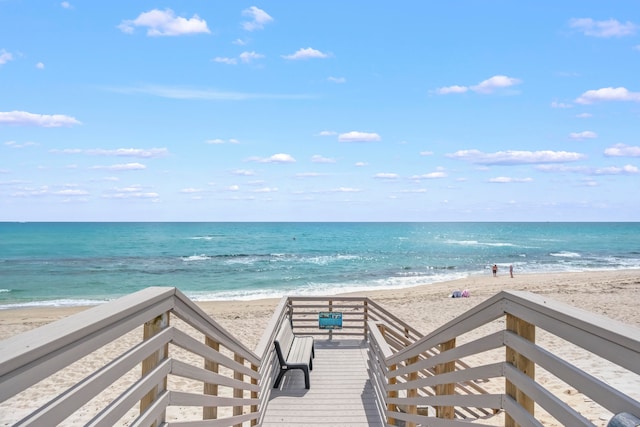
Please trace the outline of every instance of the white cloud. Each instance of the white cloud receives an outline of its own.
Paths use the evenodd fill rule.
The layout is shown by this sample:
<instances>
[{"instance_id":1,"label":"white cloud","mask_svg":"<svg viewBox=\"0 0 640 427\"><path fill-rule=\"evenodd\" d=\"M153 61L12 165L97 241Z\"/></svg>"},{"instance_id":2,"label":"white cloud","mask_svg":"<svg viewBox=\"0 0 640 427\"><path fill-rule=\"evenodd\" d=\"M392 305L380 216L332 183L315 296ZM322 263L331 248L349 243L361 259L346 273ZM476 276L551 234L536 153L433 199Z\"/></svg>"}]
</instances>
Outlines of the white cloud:
<instances>
[{"instance_id":1,"label":"white cloud","mask_svg":"<svg viewBox=\"0 0 640 427\"><path fill-rule=\"evenodd\" d=\"M591 131L584 131L580 132L573 132L569 134L569 138L575 140L594 139L598 137L598 136L595 132Z\"/></svg>"},{"instance_id":2,"label":"white cloud","mask_svg":"<svg viewBox=\"0 0 640 427\"><path fill-rule=\"evenodd\" d=\"M590 18L574 18L569 21L569 26L582 32L584 35L589 36L605 38L612 37L621 37L635 34L638 26L629 21L622 23L614 19L610 19L601 21L596 21Z\"/></svg>"},{"instance_id":3,"label":"white cloud","mask_svg":"<svg viewBox=\"0 0 640 427\"><path fill-rule=\"evenodd\" d=\"M216 145L228 143L233 144L238 144L239 140L232 138L229 139L225 141L226 140L219 138L215 138L217 139L213 139L205 141L207 144Z\"/></svg>"},{"instance_id":4,"label":"white cloud","mask_svg":"<svg viewBox=\"0 0 640 427\"><path fill-rule=\"evenodd\" d=\"M640 169L638 167L631 165L626 165L622 167L607 167L593 170L592 173L594 175L634 175L640 173Z\"/></svg>"},{"instance_id":5,"label":"white cloud","mask_svg":"<svg viewBox=\"0 0 640 427\"><path fill-rule=\"evenodd\" d=\"M255 60L264 58L265 56L261 54L259 54L253 51L249 52L248 51L246 52L242 52L239 56L241 62L246 63L250 63L254 61Z\"/></svg>"},{"instance_id":6,"label":"white cloud","mask_svg":"<svg viewBox=\"0 0 640 427\"><path fill-rule=\"evenodd\" d=\"M25 148L40 145L34 142L27 142L20 144L14 141L8 141L3 144L12 148L16 148L20 149L21 148Z\"/></svg>"},{"instance_id":7,"label":"white cloud","mask_svg":"<svg viewBox=\"0 0 640 427\"><path fill-rule=\"evenodd\" d=\"M64 1L60 3L61 7L65 9L71 9L72 7L72 6L69 2L65 1Z\"/></svg>"},{"instance_id":8,"label":"white cloud","mask_svg":"<svg viewBox=\"0 0 640 427\"><path fill-rule=\"evenodd\" d=\"M465 86L454 85L452 86L444 87L436 89L436 93L444 95L449 94L463 93L468 92L469 88Z\"/></svg>"},{"instance_id":9,"label":"white cloud","mask_svg":"<svg viewBox=\"0 0 640 427\"><path fill-rule=\"evenodd\" d=\"M593 115L589 113L581 113L574 116L577 118L581 118L581 119L585 118L589 118L593 117Z\"/></svg>"},{"instance_id":10,"label":"white cloud","mask_svg":"<svg viewBox=\"0 0 640 427\"><path fill-rule=\"evenodd\" d=\"M514 78L501 75L497 75L483 81L477 85L469 87L470 89L478 93L488 94L492 93L497 90L502 88L506 88L515 85L520 84L521 80Z\"/></svg>"},{"instance_id":11,"label":"white cloud","mask_svg":"<svg viewBox=\"0 0 640 427\"><path fill-rule=\"evenodd\" d=\"M374 175L374 178L379 179L395 180L399 178L399 175L395 173L378 173Z\"/></svg>"},{"instance_id":12,"label":"white cloud","mask_svg":"<svg viewBox=\"0 0 640 427\"><path fill-rule=\"evenodd\" d=\"M128 163L126 164L116 164L108 166L94 166L90 169L104 169L112 171L123 171L138 170L142 170L147 169L145 165L138 163Z\"/></svg>"},{"instance_id":13,"label":"white cloud","mask_svg":"<svg viewBox=\"0 0 640 427\"><path fill-rule=\"evenodd\" d=\"M414 175L410 178L413 180L432 179L438 179L445 178L448 176L445 172L441 171L437 171L439 172L435 172L419 175Z\"/></svg>"},{"instance_id":14,"label":"white cloud","mask_svg":"<svg viewBox=\"0 0 640 427\"><path fill-rule=\"evenodd\" d=\"M452 94L464 93L470 90L480 94L490 94L496 92L497 90L506 88L520 84L522 81L519 79L502 75L497 75L485 80L476 85L470 86L465 86L455 85L439 88L434 91L435 93L443 95Z\"/></svg>"},{"instance_id":15,"label":"white cloud","mask_svg":"<svg viewBox=\"0 0 640 427\"><path fill-rule=\"evenodd\" d=\"M346 83L346 78L342 77L328 77L327 80L334 83L341 84Z\"/></svg>"},{"instance_id":16,"label":"white cloud","mask_svg":"<svg viewBox=\"0 0 640 427\"><path fill-rule=\"evenodd\" d=\"M355 165L357 167L363 167L368 166L368 163L366 162L356 162Z\"/></svg>"},{"instance_id":17,"label":"white cloud","mask_svg":"<svg viewBox=\"0 0 640 427\"><path fill-rule=\"evenodd\" d=\"M347 187L340 187L329 191L333 192L344 193L350 193L361 192L362 190L357 188Z\"/></svg>"},{"instance_id":18,"label":"white cloud","mask_svg":"<svg viewBox=\"0 0 640 427\"><path fill-rule=\"evenodd\" d=\"M277 192L278 190L278 188L274 187L275 188L268 187L264 187L262 188L256 189L251 192L258 193L266 193Z\"/></svg>"},{"instance_id":19,"label":"white cloud","mask_svg":"<svg viewBox=\"0 0 640 427\"><path fill-rule=\"evenodd\" d=\"M52 194L56 195L67 196L85 196L89 194L87 191L78 189L64 189L66 190L61 190L53 192Z\"/></svg>"},{"instance_id":20,"label":"white cloud","mask_svg":"<svg viewBox=\"0 0 640 427\"><path fill-rule=\"evenodd\" d=\"M1 50L0 51L0 65L3 65L14 59L12 54L4 49L3 49Z\"/></svg>"},{"instance_id":21,"label":"white cloud","mask_svg":"<svg viewBox=\"0 0 640 427\"><path fill-rule=\"evenodd\" d=\"M66 149L60 150L54 149L49 151L53 153L72 154L82 154L98 156L134 157L137 158L154 158L163 157L169 154L168 149L164 148L138 149L140 148L121 148L110 150L102 149Z\"/></svg>"},{"instance_id":22,"label":"white cloud","mask_svg":"<svg viewBox=\"0 0 640 427\"><path fill-rule=\"evenodd\" d=\"M604 155L611 157L640 157L640 146L630 146L620 143L608 148L604 150Z\"/></svg>"},{"instance_id":23,"label":"white cloud","mask_svg":"<svg viewBox=\"0 0 640 427\"><path fill-rule=\"evenodd\" d=\"M237 63L237 59L235 58L221 57L217 57L213 59L214 62L227 64L230 65L236 65Z\"/></svg>"},{"instance_id":24,"label":"white cloud","mask_svg":"<svg viewBox=\"0 0 640 427\"><path fill-rule=\"evenodd\" d=\"M180 193L189 194L194 194L199 193L202 191L201 189L189 187L190 188L185 188L180 190Z\"/></svg>"},{"instance_id":25,"label":"white cloud","mask_svg":"<svg viewBox=\"0 0 640 427\"><path fill-rule=\"evenodd\" d=\"M307 172L305 173L297 173L295 176L295 177L300 178L314 178L323 176L327 176L324 174L313 172Z\"/></svg>"},{"instance_id":26,"label":"white cloud","mask_svg":"<svg viewBox=\"0 0 640 427\"><path fill-rule=\"evenodd\" d=\"M40 62L39 61L36 65L36 68L39 69L45 69L45 67L44 63Z\"/></svg>"},{"instance_id":27,"label":"white cloud","mask_svg":"<svg viewBox=\"0 0 640 427\"><path fill-rule=\"evenodd\" d=\"M418 154L420 154L420 156L430 156L434 154L432 151L422 151Z\"/></svg>"},{"instance_id":28,"label":"white cloud","mask_svg":"<svg viewBox=\"0 0 640 427\"><path fill-rule=\"evenodd\" d=\"M563 103L555 101L554 100L551 104L551 108L566 109L572 108L574 106L571 104Z\"/></svg>"},{"instance_id":29,"label":"white cloud","mask_svg":"<svg viewBox=\"0 0 640 427\"><path fill-rule=\"evenodd\" d=\"M250 17L250 21L246 21L241 24L243 28L248 31L253 31L263 29L265 24L273 21L273 18L263 10L254 6L252 6L242 11L242 16Z\"/></svg>"},{"instance_id":30,"label":"white cloud","mask_svg":"<svg viewBox=\"0 0 640 427\"><path fill-rule=\"evenodd\" d=\"M319 58L321 59L328 58L330 55L309 47L310 48L302 48L297 51L293 54L287 55L282 55L282 58L290 60L299 60L315 58Z\"/></svg>"},{"instance_id":31,"label":"white cloud","mask_svg":"<svg viewBox=\"0 0 640 427\"><path fill-rule=\"evenodd\" d=\"M337 134L337 132L333 131L322 131L317 135L322 136L333 136Z\"/></svg>"},{"instance_id":32,"label":"white cloud","mask_svg":"<svg viewBox=\"0 0 640 427\"><path fill-rule=\"evenodd\" d=\"M227 188L228 191L239 191L240 189L241 188L237 185L232 185Z\"/></svg>"},{"instance_id":33,"label":"white cloud","mask_svg":"<svg viewBox=\"0 0 640 427\"><path fill-rule=\"evenodd\" d=\"M232 174L240 176L254 176L256 175L255 171L251 170L239 169L232 171Z\"/></svg>"},{"instance_id":34,"label":"white cloud","mask_svg":"<svg viewBox=\"0 0 640 427\"><path fill-rule=\"evenodd\" d=\"M631 92L623 87L614 88L612 87L608 87L595 90L589 90L583 93L580 97L575 100L576 103L583 104L592 104L596 102L607 101L631 101L640 102L640 92Z\"/></svg>"},{"instance_id":35,"label":"white cloud","mask_svg":"<svg viewBox=\"0 0 640 427\"><path fill-rule=\"evenodd\" d=\"M332 158L328 158L321 155L313 155L311 159L312 162L315 163L336 163L336 160Z\"/></svg>"},{"instance_id":36,"label":"white cloud","mask_svg":"<svg viewBox=\"0 0 640 427\"><path fill-rule=\"evenodd\" d=\"M523 178L501 177L496 177L494 178L490 178L488 181L491 183L524 183L533 182L532 178Z\"/></svg>"},{"instance_id":37,"label":"white cloud","mask_svg":"<svg viewBox=\"0 0 640 427\"><path fill-rule=\"evenodd\" d=\"M343 142L369 142L380 141L381 137L376 133L363 132L355 131L350 131L352 132L343 133L338 136L338 141Z\"/></svg>"},{"instance_id":38,"label":"white cloud","mask_svg":"<svg viewBox=\"0 0 640 427\"><path fill-rule=\"evenodd\" d=\"M128 94L143 94L161 97L171 99L191 99L221 101L237 101L253 99L309 99L313 96L305 95L271 94L248 93L236 92L224 92L208 89L193 89L181 87L162 86L152 85L146 85L144 86L132 87L110 88L114 92Z\"/></svg>"},{"instance_id":39,"label":"white cloud","mask_svg":"<svg viewBox=\"0 0 640 427\"><path fill-rule=\"evenodd\" d=\"M57 127L77 125L81 124L81 122L74 118L69 116L56 114L54 115L36 114L23 111L13 111L9 112L0 112L0 124L4 124L28 126L49 127Z\"/></svg>"},{"instance_id":40,"label":"white cloud","mask_svg":"<svg viewBox=\"0 0 640 427\"><path fill-rule=\"evenodd\" d=\"M135 20L125 20L117 27L122 31L129 34L133 33L136 27L142 27L147 28L147 36L176 36L188 34L205 33L210 33L205 20L194 14L190 20L183 17L176 17L174 11L170 9L161 10L155 9L148 12L143 12Z\"/></svg>"},{"instance_id":41,"label":"white cloud","mask_svg":"<svg viewBox=\"0 0 640 427\"><path fill-rule=\"evenodd\" d=\"M521 151L511 150L492 153L485 153L478 150L460 150L454 153L446 155L447 157L457 159L469 161L476 164L485 165L509 165L547 163L558 163L578 161L586 157L584 155L576 152L556 151L545 150L541 151Z\"/></svg>"},{"instance_id":42,"label":"white cloud","mask_svg":"<svg viewBox=\"0 0 640 427\"><path fill-rule=\"evenodd\" d=\"M278 153L271 156L267 158L253 157L248 160L253 161L261 163L294 163L297 161L291 155L282 153Z\"/></svg>"}]
</instances>

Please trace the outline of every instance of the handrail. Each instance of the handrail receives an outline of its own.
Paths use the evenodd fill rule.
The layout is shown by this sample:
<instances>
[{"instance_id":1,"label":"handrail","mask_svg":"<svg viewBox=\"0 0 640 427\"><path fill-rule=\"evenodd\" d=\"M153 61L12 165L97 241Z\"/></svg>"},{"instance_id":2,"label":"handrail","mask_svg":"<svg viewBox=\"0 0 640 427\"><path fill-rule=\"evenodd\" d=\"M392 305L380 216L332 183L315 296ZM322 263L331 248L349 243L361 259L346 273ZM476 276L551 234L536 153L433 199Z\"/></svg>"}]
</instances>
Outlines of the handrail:
<instances>
[{"instance_id":1,"label":"handrail","mask_svg":"<svg viewBox=\"0 0 640 427\"><path fill-rule=\"evenodd\" d=\"M217 426L261 425L267 407L277 369L272 342L283 322L291 322L295 331L327 339L361 338L368 346L368 370L380 417L390 426L400 421L409 427L424 424L439 426L460 426L481 418L511 425L546 425L550 419L565 425L591 426L595 424L536 379L535 368L540 366L552 380L571 386L608 412L640 414L640 401L536 343L535 329L576 346L633 375L640 375L640 330L531 293L503 291L424 336L392 313L367 297L285 297L280 300L254 351L250 350L176 288L152 287L0 342L0 405L10 405L25 398L23 390L41 387L40 380L60 376L69 388L53 395L48 403L38 403L34 411L16 414L19 425L35 426L57 424L73 419L90 426L133 425L194 426L209 422ZM319 311L343 311L343 330L318 331ZM89 413L84 405L97 396L108 404L97 413ZM101 361L98 366L86 365L83 358L90 355ZM122 347L120 354L102 350L113 345ZM542 414L534 414L534 404L540 407Z\"/></svg>"},{"instance_id":2,"label":"handrail","mask_svg":"<svg viewBox=\"0 0 640 427\"><path fill-rule=\"evenodd\" d=\"M192 420L217 419L216 425L236 425L246 422L256 426L260 417L259 399L261 375L258 371L263 359L245 346L176 288L152 287L21 334L0 342L0 400L5 405L23 398L21 392L31 387L39 387L38 382L47 378L61 378L59 382L67 382L65 375L77 377L77 382L31 412L14 408L19 426L46 426L58 424L72 419L87 425L110 426L127 419L132 426L141 423L168 423L166 413L181 407L201 407L199 413L191 411ZM102 349L114 344L122 341L123 352L94 370L81 362L85 356L95 354L98 359L105 359ZM107 405L97 413L91 413L84 405L92 399L107 394ZM176 381L188 384L187 391L173 385ZM136 329L144 329L146 338L134 333ZM197 366L202 357L206 366ZM134 370L142 365L142 372ZM139 401L141 410L135 409Z\"/></svg>"},{"instance_id":3,"label":"handrail","mask_svg":"<svg viewBox=\"0 0 640 427\"><path fill-rule=\"evenodd\" d=\"M486 418L487 410L504 412L504 425L542 425L538 419L555 420L563 425L593 426L595 420L589 420L536 380L534 367L539 366L558 380L569 385L612 414L623 412L640 414L640 402L564 359L537 345L535 341L535 328L540 329L628 371L630 375L640 375L640 329L531 293L503 291L384 359L384 367L371 372L385 376L374 383L386 383L387 423L394 426L395 420L401 420L408 426L423 424L449 426L457 425L456 418L465 419L465 423L481 416ZM470 368L459 365L460 360L493 351L504 347L503 360L485 357L490 363ZM463 389L462 384L474 385L483 382L493 390L493 395L484 397ZM381 334L371 333L370 349L380 356ZM418 412L420 406L435 408L437 418ZM474 416L467 411L479 403L486 406L475 407L482 412ZM534 402L541 407L543 415L534 416ZM462 345L455 341L470 334ZM486 332L489 325L494 325L495 331Z\"/></svg>"}]
</instances>

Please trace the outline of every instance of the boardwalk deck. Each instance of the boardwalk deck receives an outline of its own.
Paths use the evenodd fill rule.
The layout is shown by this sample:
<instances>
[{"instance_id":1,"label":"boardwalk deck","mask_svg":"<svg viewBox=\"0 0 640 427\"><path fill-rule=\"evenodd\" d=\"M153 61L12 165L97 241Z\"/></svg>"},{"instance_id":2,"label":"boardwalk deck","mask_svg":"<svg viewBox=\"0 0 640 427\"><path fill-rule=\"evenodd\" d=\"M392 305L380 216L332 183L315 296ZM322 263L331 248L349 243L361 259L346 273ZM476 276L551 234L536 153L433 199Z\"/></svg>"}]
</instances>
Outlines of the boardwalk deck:
<instances>
[{"instance_id":1,"label":"boardwalk deck","mask_svg":"<svg viewBox=\"0 0 640 427\"><path fill-rule=\"evenodd\" d=\"M266 427L276 426L283 427L326 426L330 425L347 427L384 426L377 409L374 394L367 371L367 351L365 342L353 340L338 340L328 341L316 340L316 355L310 377L311 387L308 391L304 387L303 373L295 370L286 374L279 389L273 389L262 425Z\"/></svg>"}]
</instances>

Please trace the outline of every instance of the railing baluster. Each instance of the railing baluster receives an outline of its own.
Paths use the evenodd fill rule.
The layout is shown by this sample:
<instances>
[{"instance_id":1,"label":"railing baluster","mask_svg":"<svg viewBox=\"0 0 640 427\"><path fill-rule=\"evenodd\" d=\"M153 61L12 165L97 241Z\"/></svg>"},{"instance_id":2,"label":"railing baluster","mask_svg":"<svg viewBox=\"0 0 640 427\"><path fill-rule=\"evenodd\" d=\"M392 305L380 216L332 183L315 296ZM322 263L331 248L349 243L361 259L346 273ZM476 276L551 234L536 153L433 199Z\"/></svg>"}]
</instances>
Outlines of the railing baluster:
<instances>
[{"instance_id":1,"label":"railing baluster","mask_svg":"<svg viewBox=\"0 0 640 427\"><path fill-rule=\"evenodd\" d=\"M454 418L454 406L436 406L436 416L439 418L450 419ZM445 395L453 395L455 392L455 384L450 383L448 384L438 384L436 387L436 396ZM436 375L447 373L455 371L455 366L456 360L444 363L443 363L436 366ZM440 353L453 349L456 345L456 341L455 338L439 345L439 349Z\"/></svg>"},{"instance_id":2,"label":"railing baluster","mask_svg":"<svg viewBox=\"0 0 640 427\"><path fill-rule=\"evenodd\" d=\"M166 312L145 323L143 329L143 340L146 340L154 336L169 326L170 313ZM142 361L142 378L153 370L160 362L168 357L168 343L163 348L157 351ZM167 377L164 377L163 381L152 388L140 401L140 413L142 413L151 406L161 392L167 390ZM165 420L166 411L162 412L161 421ZM158 423L154 422L151 427L155 427Z\"/></svg>"},{"instance_id":3,"label":"railing baluster","mask_svg":"<svg viewBox=\"0 0 640 427\"><path fill-rule=\"evenodd\" d=\"M244 390L240 388L234 388L233 393L234 398L242 399L244 396ZM243 414L243 406L233 406L233 415L235 416ZM244 374L238 371L234 371L234 379L241 381L245 380L244 379ZM244 358L238 354L234 354L234 360L240 364L244 364ZM238 424L234 427L242 427L242 424Z\"/></svg>"},{"instance_id":4,"label":"railing baluster","mask_svg":"<svg viewBox=\"0 0 640 427\"><path fill-rule=\"evenodd\" d=\"M212 407L203 407L203 419L218 419L218 409L216 405ZM204 394L218 396L218 384L204 383ZM209 360L205 360L205 369L215 373L219 373L219 363ZM218 353L220 348L220 343L206 336L205 341L206 345L210 347Z\"/></svg>"},{"instance_id":5,"label":"railing baluster","mask_svg":"<svg viewBox=\"0 0 640 427\"><path fill-rule=\"evenodd\" d=\"M506 318L506 329L517 334L528 341L535 342L535 325L534 325L507 313ZM506 361L514 366L530 378L535 379L535 363L507 346L506 349ZM513 398L528 412L534 416L534 410L535 402L509 381L505 379L505 393ZM508 413L505 416L505 427L515 427L518 425Z\"/></svg>"}]
</instances>

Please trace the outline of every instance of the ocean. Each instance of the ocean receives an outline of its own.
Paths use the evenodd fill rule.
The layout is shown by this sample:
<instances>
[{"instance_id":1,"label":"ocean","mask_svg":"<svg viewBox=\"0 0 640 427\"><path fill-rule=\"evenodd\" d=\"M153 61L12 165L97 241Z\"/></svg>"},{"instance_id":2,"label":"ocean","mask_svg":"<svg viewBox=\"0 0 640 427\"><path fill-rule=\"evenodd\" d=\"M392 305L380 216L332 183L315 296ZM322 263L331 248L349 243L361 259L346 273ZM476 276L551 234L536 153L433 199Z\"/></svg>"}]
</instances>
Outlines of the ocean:
<instances>
[{"instance_id":1,"label":"ocean","mask_svg":"<svg viewBox=\"0 0 640 427\"><path fill-rule=\"evenodd\" d=\"M344 292L401 288L491 273L491 265L498 264L498 275L508 274L509 265L513 265L514 274L627 269L640 269L640 223L12 223L0 223L0 309L42 306L66 306L99 304L150 286L170 286L178 288L193 300L241 300L278 297L286 295L326 295Z\"/></svg>"}]
</instances>

